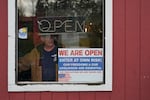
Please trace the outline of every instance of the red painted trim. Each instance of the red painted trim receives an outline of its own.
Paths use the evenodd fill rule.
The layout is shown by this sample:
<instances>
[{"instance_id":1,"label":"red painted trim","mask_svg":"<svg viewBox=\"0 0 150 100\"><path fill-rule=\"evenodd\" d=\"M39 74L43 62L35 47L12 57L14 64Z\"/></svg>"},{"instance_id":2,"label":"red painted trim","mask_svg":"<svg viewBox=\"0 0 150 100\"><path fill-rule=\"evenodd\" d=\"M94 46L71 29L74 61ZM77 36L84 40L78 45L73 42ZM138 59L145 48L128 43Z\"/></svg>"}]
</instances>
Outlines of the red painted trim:
<instances>
[{"instance_id":1,"label":"red painted trim","mask_svg":"<svg viewBox=\"0 0 150 100\"><path fill-rule=\"evenodd\" d=\"M140 33L139 31L140 27L140 18L139 20L140 7L139 9L140 4L139 0L126 0L126 49L125 47L126 51L126 77L125 82L126 86L125 88L126 96L125 94L126 100L140 100L139 89L140 85L139 82L140 82L139 78L140 60L139 62L140 58L140 43L139 39Z\"/></svg>"},{"instance_id":2,"label":"red painted trim","mask_svg":"<svg viewBox=\"0 0 150 100\"><path fill-rule=\"evenodd\" d=\"M125 61L126 58L125 53L126 55L125 47L126 41L125 34L126 36L125 30L126 32L125 27L126 29L125 22L125 0L114 0L113 5L114 3L113 8L114 6L113 13L113 44L114 42L113 47L113 91L111 96L111 100L124 100L125 96L125 74L126 76L125 69L126 64Z\"/></svg>"},{"instance_id":3,"label":"red painted trim","mask_svg":"<svg viewBox=\"0 0 150 100\"><path fill-rule=\"evenodd\" d=\"M149 54L150 50L150 45L149 47L150 39L150 19L149 21L150 15L149 11L150 9L150 5L149 7L150 1L148 0L141 0L141 77L140 75L141 83L141 100L150 100L150 52Z\"/></svg>"},{"instance_id":4,"label":"red painted trim","mask_svg":"<svg viewBox=\"0 0 150 100\"><path fill-rule=\"evenodd\" d=\"M1 45L0 50L0 64L1 62L0 67L0 99L7 100L9 100L9 95L7 91L8 89L7 85L8 87L8 83L7 76L8 76L7 69L7 58L8 60L7 56L8 58L7 50L8 52L7 47L8 41L7 43L8 39L8 33L7 28L8 24L6 23L8 23L7 18L8 14L7 13L7 0L1 0L0 3L0 13L1 11L0 20L0 36L1 34L0 39L0 47Z\"/></svg>"}]
</instances>

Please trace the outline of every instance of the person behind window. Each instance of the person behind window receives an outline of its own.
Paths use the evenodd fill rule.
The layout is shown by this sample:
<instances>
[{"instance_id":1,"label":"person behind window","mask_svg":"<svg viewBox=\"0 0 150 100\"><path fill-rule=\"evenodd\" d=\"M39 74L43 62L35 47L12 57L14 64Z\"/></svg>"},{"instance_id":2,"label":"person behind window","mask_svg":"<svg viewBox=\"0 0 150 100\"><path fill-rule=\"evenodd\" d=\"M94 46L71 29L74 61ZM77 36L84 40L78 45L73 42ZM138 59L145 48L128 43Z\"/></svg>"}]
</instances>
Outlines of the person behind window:
<instances>
[{"instance_id":1,"label":"person behind window","mask_svg":"<svg viewBox=\"0 0 150 100\"><path fill-rule=\"evenodd\" d=\"M42 41L42 44L39 45L32 50L31 51L31 52L20 58L19 59L19 65L18 63L19 69L18 67L19 71L20 72L25 71L31 68L31 81L57 81L57 70L58 72L57 67L57 47L54 42L54 36L50 35L44 35L40 37Z\"/></svg>"}]
</instances>

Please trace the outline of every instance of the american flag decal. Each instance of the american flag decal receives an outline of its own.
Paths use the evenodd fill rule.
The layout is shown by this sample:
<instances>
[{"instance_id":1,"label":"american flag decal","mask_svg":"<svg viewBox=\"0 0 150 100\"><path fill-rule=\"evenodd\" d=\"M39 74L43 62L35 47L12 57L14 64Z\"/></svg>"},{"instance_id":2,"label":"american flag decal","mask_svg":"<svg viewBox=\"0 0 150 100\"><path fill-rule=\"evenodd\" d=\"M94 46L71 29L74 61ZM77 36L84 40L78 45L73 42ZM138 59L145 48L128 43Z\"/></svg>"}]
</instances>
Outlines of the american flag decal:
<instances>
[{"instance_id":1,"label":"american flag decal","mask_svg":"<svg viewBox=\"0 0 150 100\"><path fill-rule=\"evenodd\" d=\"M71 78L70 73L61 73L61 75L60 73L58 77L59 77L58 81L59 79L59 82L68 82Z\"/></svg>"}]
</instances>

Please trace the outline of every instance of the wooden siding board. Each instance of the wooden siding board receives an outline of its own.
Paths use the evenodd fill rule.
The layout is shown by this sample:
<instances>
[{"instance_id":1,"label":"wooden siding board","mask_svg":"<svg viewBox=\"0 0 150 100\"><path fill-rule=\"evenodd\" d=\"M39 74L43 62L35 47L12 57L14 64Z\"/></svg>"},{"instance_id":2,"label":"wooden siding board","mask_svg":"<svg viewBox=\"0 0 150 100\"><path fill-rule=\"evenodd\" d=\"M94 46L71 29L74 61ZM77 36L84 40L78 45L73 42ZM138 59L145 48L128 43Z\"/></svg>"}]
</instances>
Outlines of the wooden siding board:
<instances>
[{"instance_id":1,"label":"wooden siding board","mask_svg":"<svg viewBox=\"0 0 150 100\"><path fill-rule=\"evenodd\" d=\"M141 100L150 100L150 52L149 54L150 50L150 45L149 47L150 39L150 19L149 21L150 15L150 0L141 0L141 77L140 75L141 81Z\"/></svg>"},{"instance_id":2,"label":"wooden siding board","mask_svg":"<svg viewBox=\"0 0 150 100\"><path fill-rule=\"evenodd\" d=\"M96 95L95 100L112 100L111 97L112 92L96 92Z\"/></svg>"},{"instance_id":3,"label":"wooden siding board","mask_svg":"<svg viewBox=\"0 0 150 100\"><path fill-rule=\"evenodd\" d=\"M80 98L80 100L95 100L96 98L96 93L94 92L80 92L79 96Z\"/></svg>"},{"instance_id":4,"label":"wooden siding board","mask_svg":"<svg viewBox=\"0 0 150 100\"><path fill-rule=\"evenodd\" d=\"M65 92L52 92L52 100L68 100L67 97L67 93Z\"/></svg>"},{"instance_id":5,"label":"wooden siding board","mask_svg":"<svg viewBox=\"0 0 150 100\"><path fill-rule=\"evenodd\" d=\"M111 96L111 100L125 100L125 0L114 0L113 5L114 3L113 8L113 87Z\"/></svg>"},{"instance_id":6,"label":"wooden siding board","mask_svg":"<svg viewBox=\"0 0 150 100\"><path fill-rule=\"evenodd\" d=\"M50 92L41 92L40 96L41 94L41 99L39 100L52 100L52 93Z\"/></svg>"},{"instance_id":7,"label":"wooden siding board","mask_svg":"<svg viewBox=\"0 0 150 100\"><path fill-rule=\"evenodd\" d=\"M125 73L126 71L125 85L126 83L125 89L126 91L125 100L140 100L140 90L139 92L140 84L139 85L140 81L139 77L140 73L140 68L140 36L140 16L139 18L140 12L140 0L126 0L126 32L126 64L126 68Z\"/></svg>"},{"instance_id":8,"label":"wooden siding board","mask_svg":"<svg viewBox=\"0 0 150 100\"><path fill-rule=\"evenodd\" d=\"M40 92L28 92L23 95L25 95L25 99L23 100L41 100L41 96Z\"/></svg>"},{"instance_id":9,"label":"wooden siding board","mask_svg":"<svg viewBox=\"0 0 150 100\"><path fill-rule=\"evenodd\" d=\"M0 99L5 100L9 100L8 90L7 83L8 85L7 76L8 76L7 73L7 68L8 70L7 65L7 45L8 41L7 43L8 38L8 34L6 33L8 33L7 28L8 23L7 18L8 14L7 13L7 0L1 0L0 3L0 14L1 12L0 17L0 35L1 33L0 40L0 47L1 45L0 50L0 64L1 62L0 67Z\"/></svg>"},{"instance_id":10,"label":"wooden siding board","mask_svg":"<svg viewBox=\"0 0 150 100\"><path fill-rule=\"evenodd\" d=\"M67 95L68 100L80 100L79 96L79 92L68 92Z\"/></svg>"},{"instance_id":11,"label":"wooden siding board","mask_svg":"<svg viewBox=\"0 0 150 100\"><path fill-rule=\"evenodd\" d=\"M19 93L15 92L13 93L9 93L9 100L25 100L25 98L24 95L25 97L24 92Z\"/></svg>"}]
</instances>

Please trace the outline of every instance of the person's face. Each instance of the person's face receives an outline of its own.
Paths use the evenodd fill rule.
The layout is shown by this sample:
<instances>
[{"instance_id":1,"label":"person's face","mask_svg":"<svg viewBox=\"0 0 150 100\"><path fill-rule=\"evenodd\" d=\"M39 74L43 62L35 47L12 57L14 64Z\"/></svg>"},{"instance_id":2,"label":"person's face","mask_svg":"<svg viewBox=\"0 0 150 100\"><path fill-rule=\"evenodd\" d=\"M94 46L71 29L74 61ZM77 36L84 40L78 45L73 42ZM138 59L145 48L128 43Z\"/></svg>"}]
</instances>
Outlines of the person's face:
<instances>
[{"instance_id":1,"label":"person's face","mask_svg":"<svg viewBox=\"0 0 150 100\"><path fill-rule=\"evenodd\" d=\"M54 46L54 40L52 36L48 35L44 36L41 37L41 38L45 45L46 46L50 47Z\"/></svg>"}]
</instances>

